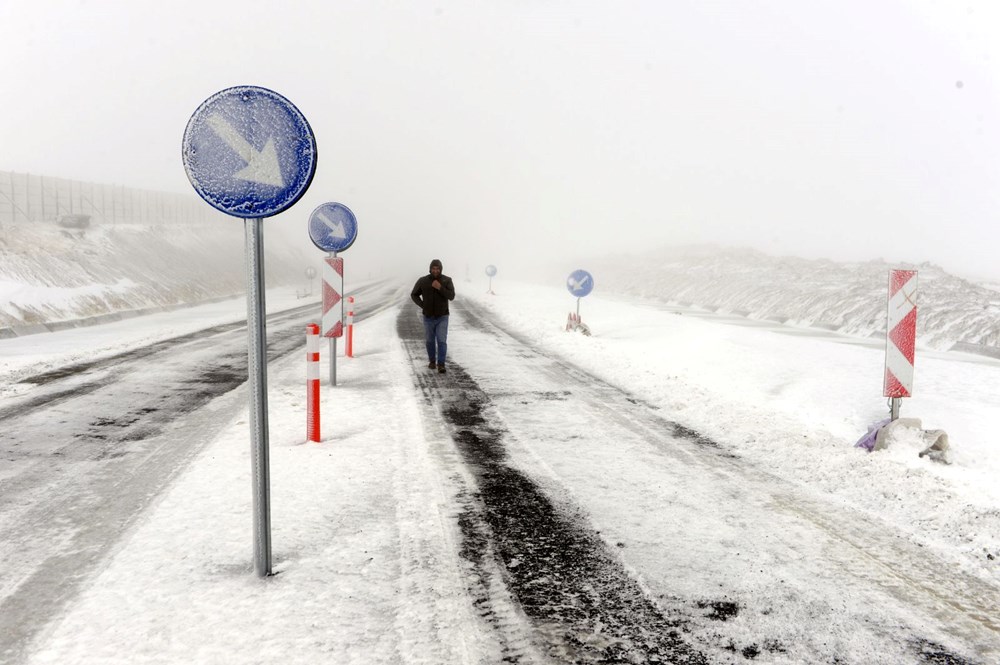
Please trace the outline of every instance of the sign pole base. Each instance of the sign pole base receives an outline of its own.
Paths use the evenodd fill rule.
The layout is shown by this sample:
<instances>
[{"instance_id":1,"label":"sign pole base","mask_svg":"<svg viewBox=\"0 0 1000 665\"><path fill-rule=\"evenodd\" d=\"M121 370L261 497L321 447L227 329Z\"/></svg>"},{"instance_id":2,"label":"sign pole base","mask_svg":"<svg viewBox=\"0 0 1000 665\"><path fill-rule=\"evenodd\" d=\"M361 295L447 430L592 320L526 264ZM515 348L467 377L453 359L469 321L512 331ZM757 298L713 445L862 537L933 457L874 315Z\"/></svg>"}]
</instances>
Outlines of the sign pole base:
<instances>
[{"instance_id":1,"label":"sign pole base","mask_svg":"<svg viewBox=\"0 0 1000 665\"><path fill-rule=\"evenodd\" d=\"M329 338L330 342L329 346L330 352L330 386L337 386L337 374L336 361L337 349L336 338Z\"/></svg>"}]
</instances>

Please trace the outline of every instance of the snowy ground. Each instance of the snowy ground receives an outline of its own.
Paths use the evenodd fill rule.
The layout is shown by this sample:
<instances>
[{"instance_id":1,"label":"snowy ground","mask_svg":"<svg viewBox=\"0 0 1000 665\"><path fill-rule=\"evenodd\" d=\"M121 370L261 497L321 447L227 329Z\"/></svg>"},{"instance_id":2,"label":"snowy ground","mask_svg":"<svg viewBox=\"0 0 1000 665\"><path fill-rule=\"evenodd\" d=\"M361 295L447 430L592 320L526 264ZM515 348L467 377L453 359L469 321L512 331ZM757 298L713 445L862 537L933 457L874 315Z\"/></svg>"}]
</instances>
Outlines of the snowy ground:
<instances>
[{"instance_id":1,"label":"snowy ground","mask_svg":"<svg viewBox=\"0 0 1000 665\"><path fill-rule=\"evenodd\" d=\"M304 361L295 354L269 368L273 548L276 576L260 581L251 572L250 448L245 409L238 409L225 435L209 443L191 467L122 540L119 549L61 620L48 627L36 645L31 663L208 662L495 662L499 646L468 603L455 516L458 467L447 431L419 403L412 365L395 335L396 313L392 309L358 326L355 359L338 359L339 386L323 388L323 442L305 443ZM855 340L774 325L775 331L748 321L728 323L639 301L591 295L580 306L593 337L563 332L565 317L576 301L561 287L494 282L495 295L483 295L485 285L458 283L459 298L469 298L540 350L557 354L596 376L627 390L753 465L801 487L804 497L815 496L869 514L936 554L962 575L995 589L1000 582L1000 447L997 442L999 361L943 352L917 356L916 396L904 402L903 416L922 418L925 429L945 429L951 438L950 465L917 457L922 445L915 430L899 438L885 451L868 454L852 445L887 410L881 394L883 351ZM85 355L102 354L242 316L242 302L233 301L92 328L0 341L4 395L20 392L16 377ZM451 358L488 386L504 370L511 385L531 379L515 367L497 368L483 353L482 338L464 329L457 315L451 329ZM691 527L702 547L715 547L712 566L735 578L745 571L730 559L732 543ZM591 473L592 460L562 456L534 473L570 479ZM891 652L868 652L842 635L845 662L893 662ZM615 520L622 505L606 506L596 497L579 497L595 525ZM521 438L514 461L527 468L553 454ZM643 570L642 548L621 555L653 588L669 582ZM838 597L837 580L816 574L812 598ZM804 616L791 634L825 631L825 618ZM797 662L793 651L763 653L755 662ZM1000 636L979 646L978 657L1000 655ZM551 430L579 430L579 417L543 424ZM580 431L581 448L613 447ZM721 497L704 488L706 515ZM268 294L269 308L294 297ZM741 527L752 552L753 524ZM845 598L848 617L860 599ZM635 489L634 506L646 500Z\"/></svg>"}]
</instances>

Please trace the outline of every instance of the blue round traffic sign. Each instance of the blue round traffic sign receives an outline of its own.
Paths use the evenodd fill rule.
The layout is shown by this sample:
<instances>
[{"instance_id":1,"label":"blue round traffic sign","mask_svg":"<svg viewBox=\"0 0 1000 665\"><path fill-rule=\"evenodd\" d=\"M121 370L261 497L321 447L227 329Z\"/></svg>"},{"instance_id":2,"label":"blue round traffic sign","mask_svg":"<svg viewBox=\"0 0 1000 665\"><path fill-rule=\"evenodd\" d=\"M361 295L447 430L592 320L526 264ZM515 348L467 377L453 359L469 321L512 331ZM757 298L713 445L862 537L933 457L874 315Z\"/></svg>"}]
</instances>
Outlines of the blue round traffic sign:
<instances>
[{"instance_id":1,"label":"blue round traffic sign","mask_svg":"<svg viewBox=\"0 0 1000 665\"><path fill-rule=\"evenodd\" d=\"M306 119L294 105L276 92L256 86L237 86L217 92L200 105L188 122L182 141L182 159L188 178L199 195L211 205L224 213L241 218L260 218L275 215L293 205L307 191L315 172L318 154L314 135Z\"/></svg>"},{"instance_id":2,"label":"blue round traffic sign","mask_svg":"<svg viewBox=\"0 0 1000 665\"><path fill-rule=\"evenodd\" d=\"M491 264L491 265L486 266L485 272L487 276L491 277L496 275L497 274L497 270L496 266L495 266Z\"/></svg>"},{"instance_id":3,"label":"blue round traffic sign","mask_svg":"<svg viewBox=\"0 0 1000 665\"><path fill-rule=\"evenodd\" d=\"M321 249L328 252L341 252L349 248L355 241L357 234L357 220L352 211L345 205L333 202L328 202L317 207L310 216L308 227L310 237L314 244Z\"/></svg>"},{"instance_id":4,"label":"blue round traffic sign","mask_svg":"<svg viewBox=\"0 0 1000 665\"><path fill-rule=\"evenodd\" d=\"M577 270L570 274L567 280L567 287L571 294L577 297L583 297L587 295L592 291L594 284L592 276L589 272L582 270Z\"/></svg>"}]
</instances>

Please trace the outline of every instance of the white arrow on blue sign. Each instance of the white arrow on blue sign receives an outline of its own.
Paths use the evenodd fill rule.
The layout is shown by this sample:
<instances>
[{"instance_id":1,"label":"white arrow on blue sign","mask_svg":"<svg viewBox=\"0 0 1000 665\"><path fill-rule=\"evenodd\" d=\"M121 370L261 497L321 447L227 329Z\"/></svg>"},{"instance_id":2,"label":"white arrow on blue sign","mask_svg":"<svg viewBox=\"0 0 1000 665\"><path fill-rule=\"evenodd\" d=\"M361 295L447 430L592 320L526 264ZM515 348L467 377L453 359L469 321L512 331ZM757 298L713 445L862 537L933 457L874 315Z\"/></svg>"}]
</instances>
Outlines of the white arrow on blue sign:
<instances>
[{"instance_id":1,"label":"white arrow on blue sign","mask_svg":"<svg viewBox=\"0 0 1000 665\"><path fill-rule=\"evenodd\" d=\"M220 91L203 102L188 121L182 143L182 159L188 178L200 196L217 209L229 215L244 218L260 218L272 216L292 206L307 191L315 172L318 154L315 138L307 120L294 105L276 92L256 86L237 86Z\"/></svg>"},{"instance_id":2,"label":"white arrow on blue sign","mask_svg":"<svg viewBox=\"0 0 1000 665\"><path fill-rule=\"evenodd\" d=\"M313 243L322 250L329 252L342 252L349 248L355 241L357 234L357 220L352 211L345 205L333 202L321 204L310 216L308 228L310 237Z\"/></svg>"},{"instance_id":3,"label":"white arrow on blue sign","mask_svg":"<svg viewBox=\"0 0 1000 665\"><path fill-rule=\"evenodd\" d=\"M496 266L495 266L491 264L491 265L486 266L485 272L487 276L491 277L496 275L497 274L497 270Z\"/></svg>"},{"instance_id":4,"label":"white arrow on blue sign","mask_svg":"<svg viewBox=\"0 0 1000 665\"><path fill-rule=\"evenodd\" d=\"M585 297L593 290L594 282L591 274L584 270L577 270L570 274L567 280L567 287L570 293L577 297Z\"/></svg>"}]
</instances>

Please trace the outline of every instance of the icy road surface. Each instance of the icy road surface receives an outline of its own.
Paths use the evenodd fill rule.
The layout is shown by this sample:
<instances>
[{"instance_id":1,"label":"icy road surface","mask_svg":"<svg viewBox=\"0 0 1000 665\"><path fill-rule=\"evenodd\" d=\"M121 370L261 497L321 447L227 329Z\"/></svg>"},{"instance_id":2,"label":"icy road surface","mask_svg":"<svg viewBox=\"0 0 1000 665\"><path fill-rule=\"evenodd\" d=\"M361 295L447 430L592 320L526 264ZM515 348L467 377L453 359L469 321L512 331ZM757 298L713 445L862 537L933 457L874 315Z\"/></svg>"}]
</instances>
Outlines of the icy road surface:
<instances>
[{"instance_id":1,"label":"icy road surface","mask_svg":"<svg viewBox=\"0 0 1000 665\"><path fill-rule=\"evenodd\" d=\"M4 588L1 608L4 661L37 663L176 662L596 663L603 662L772 663L994 663L1000 656L997 584L964 570L947 551L926 547L896 523L857 509L828 491L789 478L723 436L707 437L663 400L621 388L542 346L480 299L459 299L453 308L449 373L427 370L419 314L399 288L368 296L355 359L340 359L338 388L323 387L323 443L307 445L304 440L304 314L289 314L287 345L269 366L275 577L256 580L250 562L249 459L244 391L218 388L245 360L245 330L218 328L204 347L190 340L132 351L151 363L148 377L131 379L119 364L104 360L15 392L3 407L5 456L2 497ZM282 325L268 323L271 346L282 344Z\"/></svg>"}]
</instances>

